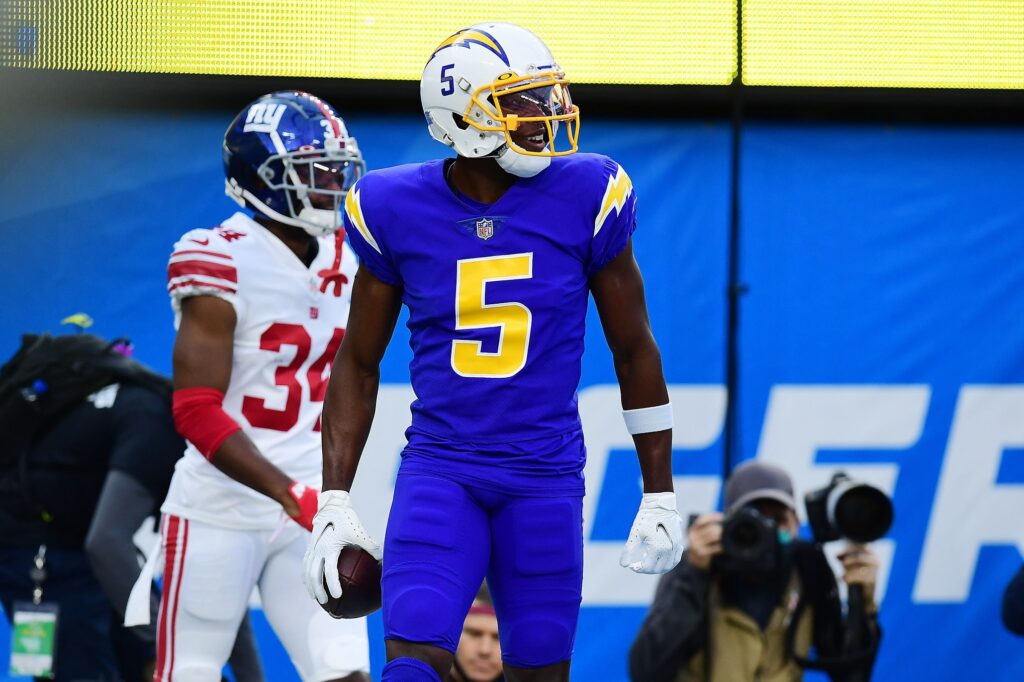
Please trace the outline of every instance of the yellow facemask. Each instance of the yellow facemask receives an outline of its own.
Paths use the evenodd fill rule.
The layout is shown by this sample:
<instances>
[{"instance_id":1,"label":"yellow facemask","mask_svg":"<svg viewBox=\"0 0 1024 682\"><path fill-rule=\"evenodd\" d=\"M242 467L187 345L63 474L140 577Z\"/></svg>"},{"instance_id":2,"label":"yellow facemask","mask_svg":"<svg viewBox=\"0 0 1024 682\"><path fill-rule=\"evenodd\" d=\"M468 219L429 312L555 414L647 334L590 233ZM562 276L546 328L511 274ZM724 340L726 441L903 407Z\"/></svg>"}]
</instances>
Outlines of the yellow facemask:
<instances>
[{"instance_id":1,"label":"yellow facemask","mask_svg":"<svg viewBox=\"0 0 1024 682\"><path fill-rule=\"evenodd\" d=\"M569 81L561 71L549 71L519 76L511 72L504 74L493 82L475 89L462 120L477 129L487 132L503 132L509 147L518 153L533 156L563 156L575 153L578 149L580 110L572 103L568 88ZM564 123L565 143L560 145L558 134Z\"/></svg>"}]
</instances>

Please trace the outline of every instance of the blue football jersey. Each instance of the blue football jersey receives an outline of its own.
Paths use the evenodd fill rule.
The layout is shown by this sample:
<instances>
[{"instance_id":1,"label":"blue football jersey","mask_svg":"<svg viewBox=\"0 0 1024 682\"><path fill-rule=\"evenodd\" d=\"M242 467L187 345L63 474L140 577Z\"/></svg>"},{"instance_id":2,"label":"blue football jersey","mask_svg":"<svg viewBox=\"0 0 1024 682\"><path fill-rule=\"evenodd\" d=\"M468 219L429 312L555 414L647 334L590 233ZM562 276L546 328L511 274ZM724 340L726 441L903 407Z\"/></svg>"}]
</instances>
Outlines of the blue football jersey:
<instances>
[{"instance_id":1,"label":"blue football jersey","mask_svg":"<svg viewBox=\"0 0 1024 682\"><path fill-rule=\"evenodd\" d=\"M574 474L578 479L584 462L576 393L580 377L590 277L622 252L635 228L636 196L627 173L612 160L600 155L579 153L553 159L547 169L533 178L520 178L495 204L481 204L455 191L446 183L444 159L370 172L347 193L344 226L362 265L383 281L402 288L413 352L410 373L416 398L406 455L444 459L473 478L511 476Z\"/></svg>"}]
</instances>

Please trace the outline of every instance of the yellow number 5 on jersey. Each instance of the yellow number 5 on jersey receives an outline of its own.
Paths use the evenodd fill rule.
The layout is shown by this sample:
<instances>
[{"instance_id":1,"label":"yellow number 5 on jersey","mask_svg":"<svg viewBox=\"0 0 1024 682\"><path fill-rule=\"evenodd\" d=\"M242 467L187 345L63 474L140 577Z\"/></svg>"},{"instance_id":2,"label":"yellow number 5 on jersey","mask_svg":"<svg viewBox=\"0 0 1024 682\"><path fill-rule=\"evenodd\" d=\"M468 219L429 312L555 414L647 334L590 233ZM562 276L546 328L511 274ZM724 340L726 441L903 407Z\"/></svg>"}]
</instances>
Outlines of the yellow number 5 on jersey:
<instances>
[{"instance_id":1,"label":"yellow number 5 on jersey","mask_svg":"<svg viewBox=\"0 0 1024 682\"><path fill-rule=\"evenodd\" d=\"M533 315L525 305L514 302L489 304L485 302L487 282L532 278L533 272L533 252L511 255L458 260L457 265L456 298L455 303L456 329L461 331L496 327L500 329L497 352L483 352L481 341L456 339L452 342L451 365L456 373L464 377L505 378L513 376L524 367L527 356Z\"/></svg>"}]
</instances>

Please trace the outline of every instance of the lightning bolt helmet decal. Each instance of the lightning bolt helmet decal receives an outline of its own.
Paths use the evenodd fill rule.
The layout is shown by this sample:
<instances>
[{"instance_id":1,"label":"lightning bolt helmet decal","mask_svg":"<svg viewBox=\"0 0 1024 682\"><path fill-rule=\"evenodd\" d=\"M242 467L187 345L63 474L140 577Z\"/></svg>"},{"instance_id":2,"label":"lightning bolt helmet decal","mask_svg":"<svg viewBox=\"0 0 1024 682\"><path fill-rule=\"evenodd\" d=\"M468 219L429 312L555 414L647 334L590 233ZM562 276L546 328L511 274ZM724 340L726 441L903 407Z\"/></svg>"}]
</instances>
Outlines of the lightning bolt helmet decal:
<instances>
[{"instance_id":1,"label":"lightning bolt helmet decal","mask_svg":"<svg viewBox=\"0 0 1024 682\"><path fill-rule=\"evenodd\" d=\"M499 57L506 66L510 66L509 59L505 51L495 38L489 33L480 29L466 28L452 35L440 44L431 55L431 59L443 49L454 46L461 46L469 50L471 44L480 45Z\"/></svg>"}]
</instances>

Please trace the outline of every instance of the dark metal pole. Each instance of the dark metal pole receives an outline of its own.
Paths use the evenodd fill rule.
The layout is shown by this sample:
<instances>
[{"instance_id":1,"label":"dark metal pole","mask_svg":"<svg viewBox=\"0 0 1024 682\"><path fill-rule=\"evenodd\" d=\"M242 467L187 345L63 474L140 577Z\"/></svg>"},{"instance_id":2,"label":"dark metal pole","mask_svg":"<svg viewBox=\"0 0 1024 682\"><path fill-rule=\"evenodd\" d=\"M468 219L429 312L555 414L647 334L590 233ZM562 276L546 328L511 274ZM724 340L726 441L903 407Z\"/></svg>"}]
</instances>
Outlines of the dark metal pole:
<instances>
[{"instance_id":1,"label":"dark metal pole","mask_svg":"<svg viewBox=\"0 0 1024 682\"><path fill-rule=\"evenodd\" d=\"M723 438L723 476L729 476L740 455L741 423L739 416L739 390L740 386L738 350L738 341L740 314L740 300L748 287L741 281L740 264L741 224L740 208L742 127L744 114L743 59L743 0L738 0L737 5L736 43L737 47L737 71L731 87L732 110L731 123L730 214L728 255L725 378L727 398Z\"/></svg>"}]
</instances>

